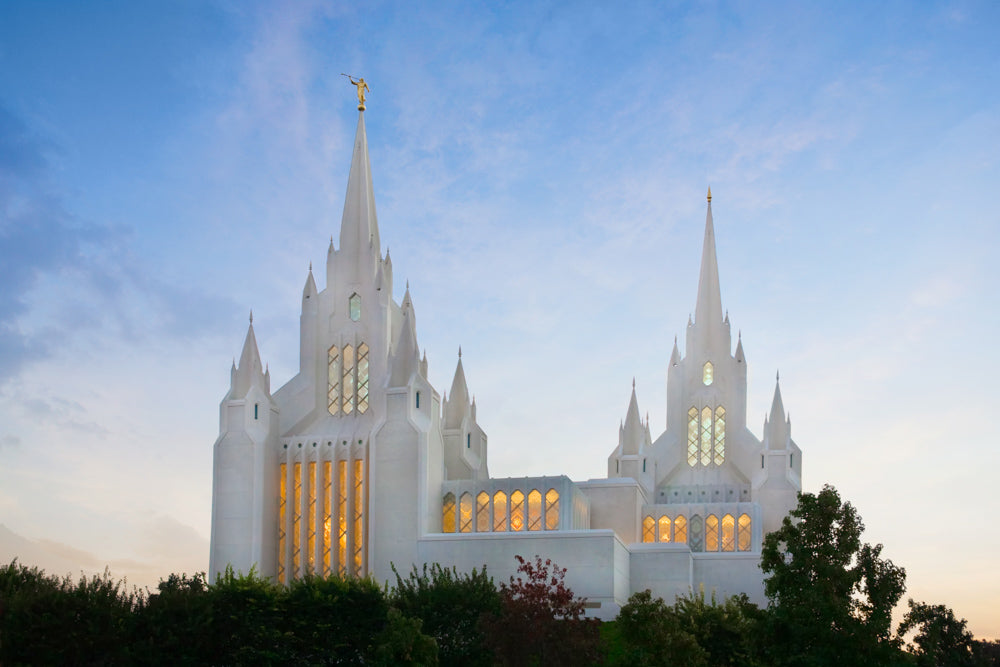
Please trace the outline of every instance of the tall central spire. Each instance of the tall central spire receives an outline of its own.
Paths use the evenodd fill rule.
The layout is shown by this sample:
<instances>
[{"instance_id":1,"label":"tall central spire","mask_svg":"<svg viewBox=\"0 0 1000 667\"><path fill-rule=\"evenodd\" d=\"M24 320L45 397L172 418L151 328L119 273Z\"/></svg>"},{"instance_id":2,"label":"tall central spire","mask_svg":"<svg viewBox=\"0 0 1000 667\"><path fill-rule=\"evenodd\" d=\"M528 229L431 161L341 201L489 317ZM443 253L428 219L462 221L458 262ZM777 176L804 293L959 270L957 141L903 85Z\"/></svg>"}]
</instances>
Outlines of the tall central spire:
<instances>
[{"instance_id":1,"label":"tall central spire","mask_svg":"<svg viewBox=\"0 0 1000 667\"><path fill-rule=\"evenodd\" d=\"M340 251L356 258L370 247L374 250L375 257L380 255L380 242L370 166L364 117L364 112L360 110L340 233Z\"/></svg>"},{"instance_id":2,"label":"tall central spire","mask_svg":"<svg viewBox=\"0 0 1000 667\"><path fill-rule=\"evenodd\" d=\"M701 327L709 326L714 327L717 323L721 323L723 318L713 222L711 203L711 191L709 187L702 257L695 316L695 323Z\"/></svg>"}]
</instances>

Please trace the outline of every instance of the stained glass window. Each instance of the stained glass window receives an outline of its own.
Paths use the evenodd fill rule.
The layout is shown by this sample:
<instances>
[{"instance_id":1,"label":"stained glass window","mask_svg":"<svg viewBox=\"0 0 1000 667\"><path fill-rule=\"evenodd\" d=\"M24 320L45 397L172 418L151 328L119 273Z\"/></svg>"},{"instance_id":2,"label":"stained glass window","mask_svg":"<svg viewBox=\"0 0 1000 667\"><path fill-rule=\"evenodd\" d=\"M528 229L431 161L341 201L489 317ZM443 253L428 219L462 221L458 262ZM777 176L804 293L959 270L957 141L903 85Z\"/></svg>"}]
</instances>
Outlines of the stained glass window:
<instances>
[{"instance_id":1,"label":"stained glass window","mask_svg":"<svg viewBox=\"0 0 1000 667\"><path fill-rule=\"evenodd\" d=\"M301 463L296 462L293 466L293 489L292 512L292 559L291 578L299 577L301 503L302 497Z\"/></svg>"},{"instance_id":2,"label":"stained glass window","mask_svg":"<svg viewBox=\"0 0 1000 667\"><path fill-rule=\"evenodd\" d=\"M703 369L703 384L707 386L712 385L714 377L714 368L712 363L709 361L704 364Z\"/></svg>"},{"instance_id":3,"label":"stained glass window","mask_svg":"<svg viewBox=\"0 0 1000 667\"><path fill-rule=\"evenodd\" d=\"M675 518L674 523L674 543L687 543L687 523L684 516L680 515Z\"/></svg>"},{"instance_id":4,"label":"stained glass window","mask_svg":"<svg viewBox=\"0 0 1000 667\"><path fill-rule=\"evenodd\" d=\"M287 465L281 462L280 467L279 490L278 544L278 582L284 582L286 555L285 551L286 535L286 493L287 495L286 483Z\"/></svg>"},{"instance_id":5,"label":"stained glass window","mask_svg":"<svg viewBox=\"0 0 1000 667\"><path fill-rule=\"evenodd\" d=\"M361 297L355 292L349 299L349 316L352 321L359 321L361 314Z\"/></svg>"},{"instance_id":6,"label":"stained glass window","mask_svg":"<svg viewBox=\"0 0 1000 667\"><path fill-rule=\"evenodd\" d=\"M510 525L512 531L522 531L524 528L524 495L522 491L516 490L511 494L510 499L511 506L510 513Z\"/></svg>"},{"instance_id":7,"label":"stained glass window","mask_svg":"<svg viewBox=\"0 0 1000 667\"><path fill-rule=\"evenodd\" d=\"M719 526L718 519L715 515L709 515L706 520L705 525L705 537L706 551L719 551L719 539L718 530Z\"/></svg>"},{"instance_id":8,"label":"stained glass window","mask_svg":"<svg viewBox=\"0 0 1000 667\"><path fill-rule=\"evenodd\" d=\"M689 523L689 543L692 551L699 552L703 550L704 538L703 521L700 515L693 515Z\"/></svg>"},{"instance_id":9,"label":"stained glass window","mask_svg":"<svg viewBox=\"0 0 1000 667\"><path fill-rule=\"evenodd\" d=\"M701 437L700 460L701 465L706 466L710 465L712 458L712 409L706 406L701 410Z\"/></svg>"},{"instance_id":10,"label":"stained glass window","mask_svg":"<svg viewBox=\"0 0 1000 667\"><path fill-rule=\"evenodd\" d=\"M347 482L346 461L342 460L338 462L338 478L337 491L338 503L337 507L338 527L338 570L341 577L345 577L347 573L347 507L348 493Z\"/></svg>"},{"instance_id":11,"label":"stained glass window","mask_svg":"<svg viewBox=\"0 0 1000 667\"><path fill-rule=\"evenodd\" d=\"M444 495L443 506L443 511L442 532L447 533L455 533L455 527L456 516L455 495L450 492Z\"/></svg>"},{"instance_id":12,"label":"stained glass window","mask_svg":"<svg viewBox=\"0 0 1000 667\"><path fill-rule=\"evenodd\" d=\"M315 572L315 568L316 511L317 492L316 481L316 461L308 462L308 474L307 478L308 490L307 495L308 499L307 530L307 572L311 574Z\"/></svg>"},{"instance_id":13,"label":"stained glass window","mask_svg":"<svg viewBox=\"0 0 1000 667\"><path fill-rule=\"evenodd\" d=\"M541 529L541 511L542 497L539 491L536 489L529 492L528 497L528 531L536 531Z\"/></svg>"},{"instance_id":14,"label":"stained glass window","mask_svg":"<svg viewBox=\"0 0 1000 667\"><path fill-rule=\"evenodd\" d=\"M660 542L670 542L671 536L671 519L667 516L661 516L658 521L658 538Z\"/></svg>"},{"instance_id":15,"label":"stained glass window","mask_svg":"<svg viewBox=\"0 0 1000 667\"><path fill-rule=\"evenodd\" d=\"M557 530L559 526L559 493L554 489L549 489L546 494L545 530Z\"/></svg>"},{"instance_id":16,"label":"stained glass window","mask_svg":"<svg viewBox=\"0 0 1000 667\"><path fill-rule=\"evenodd\" d=\"M366 414L369 404L369 349L366 343L359 343L357 350L358 355L357 366L357 409L359 414Z\"/></svg>"},{"instance_id":17,"label":"stained glass window","mask_svg":"<svg viewBox=\"0 0 1000 667\"><path fill-rule=\"evenodd\" d=\"M350 345L346 345L343 350L342 385L342 408L345 415L350 415L354 409L355 384L354 386L354 348Z\"/></svg>"},{"instance_id":18,"label":"stained glass window","mask_svg":"<svg viewBox=\"0 0 1000 667\"><path fill-rule=\"evenodd\" d=\"M642 542L647 543L651 543L655 541L655 531L656 523L652 516L647 516L643 519L642 530Z\"/></svg>"},{"instance_id":19,"label":"stained glass window","mask_svg":"<svg viewBox=\"0 0 1000 667\"><path fill-rule=\"evenodd\" d=\"M504 491L498 491L494 494L493 501L493 530L496 532L505 532L507 529L507 497Z\"/></svg>"},{"instance_id":20,"label":"stained glass window","mask_svg":"<svg viewBox=\"0 0 1000 667\"><path fill-rule=\"evenodd\" d=\"M717 406L715 413L714 436L714 461L715 465L721 465L725 459L725 449L726 419L724 406Z\"/></svg>"},{"instance_id":21,"label":"stained glass window","mask_svg":"<svg viewBox=\"0 0 1000 667\"><path fill-rule=\"evenodd\" d=\"M337 415L340 411L340 385L341 379L339 350L337 346L331 346L328 351L328 410L331 415Z\"/></svg>"},{"instance_id":22,"label":"stained glass window","mask_svg":"<svg viewBox=\"0 0 1000 667\"><path fill-rule=\"evenodd\" d=\"M699 438L699 423L698 410L694 407L689 409L688 418L688 454L687 459L689 466L695 466L698 460Z\"/></svg>"},{"instance_id":23,"label":"stained glass window","mask_svg":"<svg viewBox=\"0 0 1000 667\"><path fill-rule=\"evenodd\" d=\"M723 518L721 523L722 535L722 551L730 552L735 550L735 521L732 515L726 514Z\"/></svg>"},{"instance_id":24,"label":"stained glass window","mask_svg":"<svg viewBox=\"0 0 1000 667\"><path fill-rule=\"evenodd\" d=\"M459 515L459 530L463 533L467 533L472 531L472 496L468 493L463 493L460 498Z\"/></svg>"},{"instance_id":25,"label":"stained glass window","mask_svg":"<svg viewBox=\"0 0 1000 667\"><path fill-rule=\"evenodd\" d=\"M364 538L364 465L362 460L358 459L354 461L354 524L353 535L354 557L354 573L359 576L363 576Z\"/></svg>"},{"instance_id":26,"label":"stained glass window","mask_svg":"<svg viewBox=\"0 0 1000 667\"><path fill-rule=\"evenodd\" d=\"M323 465L323 491L322 502L323 524L323 572L324 576L328 576L331 572L332 536L332 517L331 512L332 490L332 461L325 461Z\"/></svg>"},{"instance_id":27,"label":"stained glass window","mask_svg":"<svg viewBox=\"0 0 1000 667\"><path fill-rule=\"evenodd\" d=\"M739 517L738 524L738 547L739 551L749 551L751 548L752 540L751 519L748 514L743 514Z\"/></svg>"}]
</instances>

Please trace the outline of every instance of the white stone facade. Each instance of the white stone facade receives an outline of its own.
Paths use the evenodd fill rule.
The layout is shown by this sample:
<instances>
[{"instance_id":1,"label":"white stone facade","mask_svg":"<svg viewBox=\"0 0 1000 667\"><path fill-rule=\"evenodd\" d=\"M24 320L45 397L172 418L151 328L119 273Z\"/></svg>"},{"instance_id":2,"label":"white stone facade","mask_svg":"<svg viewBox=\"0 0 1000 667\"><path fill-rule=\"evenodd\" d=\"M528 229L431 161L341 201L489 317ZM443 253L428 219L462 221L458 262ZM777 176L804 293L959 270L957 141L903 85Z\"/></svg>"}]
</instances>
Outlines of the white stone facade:
<instances>
[{"instance_id":1,"label":"white stone facade","mask_svg":"<svg viewBox=\"0 0 1000 667\"><path fill-rule=\"evenodd\" d=\"M240 360L232 369L231 386L220 407L220 434L215 444L210 572L213 578L228 565L239 571L255 570L283 582L307 574L370 575L382 582L414 565L435 562L465 570L484 565L501 581L516 571L515 555L545 557L568 569L567 585L589 600L589 614L610 619L633 592L648 589L668 600L702 586L720 596L743 592L758 604L764 601L759 559L763 535L777 528L798 497L802 454L792 439L778 386L760 440L746 426L747 372L741 339L732 353L730 322L722 312L710 194L695 315L688 323L684 357L675 342L669 363L667 430L654 440L640 414L634 389L604 478L575 483L565 476L492 479L487 472L487 434L479 427L460 358L446 399L427 381L427 360L418 354L415 313L408 289L400 305L392 300L392 262L381 253L363 110L359 117L338 247L330 240L324 290L318 290L311 268L302 295L299 373L273 394L257 348L252 319Z\"/></svg>"}]
</instances>

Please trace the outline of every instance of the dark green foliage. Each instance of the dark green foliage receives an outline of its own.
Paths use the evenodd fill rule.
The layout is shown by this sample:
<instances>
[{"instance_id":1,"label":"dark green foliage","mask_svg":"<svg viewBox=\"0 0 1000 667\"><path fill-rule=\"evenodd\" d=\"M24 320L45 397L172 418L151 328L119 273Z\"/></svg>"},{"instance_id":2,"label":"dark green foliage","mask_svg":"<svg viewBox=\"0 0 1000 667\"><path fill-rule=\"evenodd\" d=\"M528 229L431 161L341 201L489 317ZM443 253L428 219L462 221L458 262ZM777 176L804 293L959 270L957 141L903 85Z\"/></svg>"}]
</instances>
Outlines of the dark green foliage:
<instances>
[{"instance_id":1,"label":"dark green foliage","mask_svg":"<svg viewBox=\"0 0 1000 667\"><path fill-rule=\"evenodd\" d=\"M966 621L957 619L951 609L941 605L930 605L912 600L908 600L909 610L897 630L900 637L916 631L909 649L919 667L973 667L976 663L974 659L974 650L975 644L972 634L966 629Z\"/></svg>"},{"instance_id":2,"label":"dark green foliage","mask_svg":"<svg viewBox=\"0 0 1000 667\"><path fill-rule=\"evenodd\" d=\"M186 665L198 664L205 656L213 655L215 650L215 637L204 630L211 627L211 600L205 575L201 573L192 576L171 574L166 580L161 580L155 593L150 594L144 608L140 608L134 634L135 660L140 663Z\"/></svg>"},{"instance_id":3,"label":"dark green foliage","mask_svg":"<svg viewBox=\"0 0 1000 667\"><path fill-rule=\"evenodd\" d=\"M389 602L405 616L421 619L423 632L435 638L438 648L438 658L442 667L487 667L493 664L492 653L486 644L480 620L484 615L495 616L500 612L501 601L499 591L484 570L474 570L469 574L459 574L453 569L442 568L438 563L429 567L425 564L421 572L414 568L404 580L395 569L396 585L389 595Z\"/></svg>"},{"instance_id":4,"label":"dark green foliage","mask_svg":"<svg viewBox=\"0 0 1000 667\"><path fill-rule=\"evenodd\" d=\"M780 529L766 536L763 544L761 566L766 575L765 590L770 600L768 627L769 662L776 665L840 666L845 664L886 665L895 663L901 655L897 640L891 635L891 612L905 590L905 571L881 556L881 545L871 546L860 542L864 525L851 503L843 503L834 487L825 486L819 494L801 493L798 506L784 521Z\"/></svg>"},{"instance_id":5,"label":"dark green foliage","mask_svg":"<svg viewBox=\"0 0 1000 667\"><path fill-rule=\"evenodd\" d=\"M375 664L381 667L391 667L397 665L427 666L439 664L437 643L434 638L422 633L422 621L418 618L408 618L397 609L389 607L386 625L376 639Z\"/></svg>"},{"instance_id":6,"label":"dark green foliage","mask_svg":"<svg viewBox=\"0 0 1000 667\"><path fill-rule=\"evenodd\" d=\"M650 590L632 594L627 604L620 609L616 624L622 647L620 654L609 657L614 665L633 667L654 667L658 665L684 665L690 667L700 667L709 665L709 653L700 646L693 635L680 628L673 609L660 598L653 599Z\"/></svg>"}]
</instances>

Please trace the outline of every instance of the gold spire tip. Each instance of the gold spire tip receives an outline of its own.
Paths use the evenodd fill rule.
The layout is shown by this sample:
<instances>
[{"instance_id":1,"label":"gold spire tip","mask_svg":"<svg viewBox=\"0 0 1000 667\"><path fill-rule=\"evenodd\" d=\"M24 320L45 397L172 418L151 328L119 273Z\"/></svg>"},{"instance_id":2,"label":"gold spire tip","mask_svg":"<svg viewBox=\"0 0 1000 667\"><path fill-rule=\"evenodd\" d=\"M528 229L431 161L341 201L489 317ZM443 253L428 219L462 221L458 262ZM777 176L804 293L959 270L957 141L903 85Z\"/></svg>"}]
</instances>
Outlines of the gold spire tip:
<instances>
[{"instance_id":1,"label":"gold spire tip","mask_svg":"<svg viewBox=\"0 0 1000 667\"><path fill-rule=\"evenodd\" d=\"M365 104L366 94L370 89L364 78L360 77L356 79L351 75L341 73L342 76L346 76L349 80L351 84L355 86L357 90L358 102L359 100L358 110L363 112L366 108Z\"/></svg>"}]
</instances>

